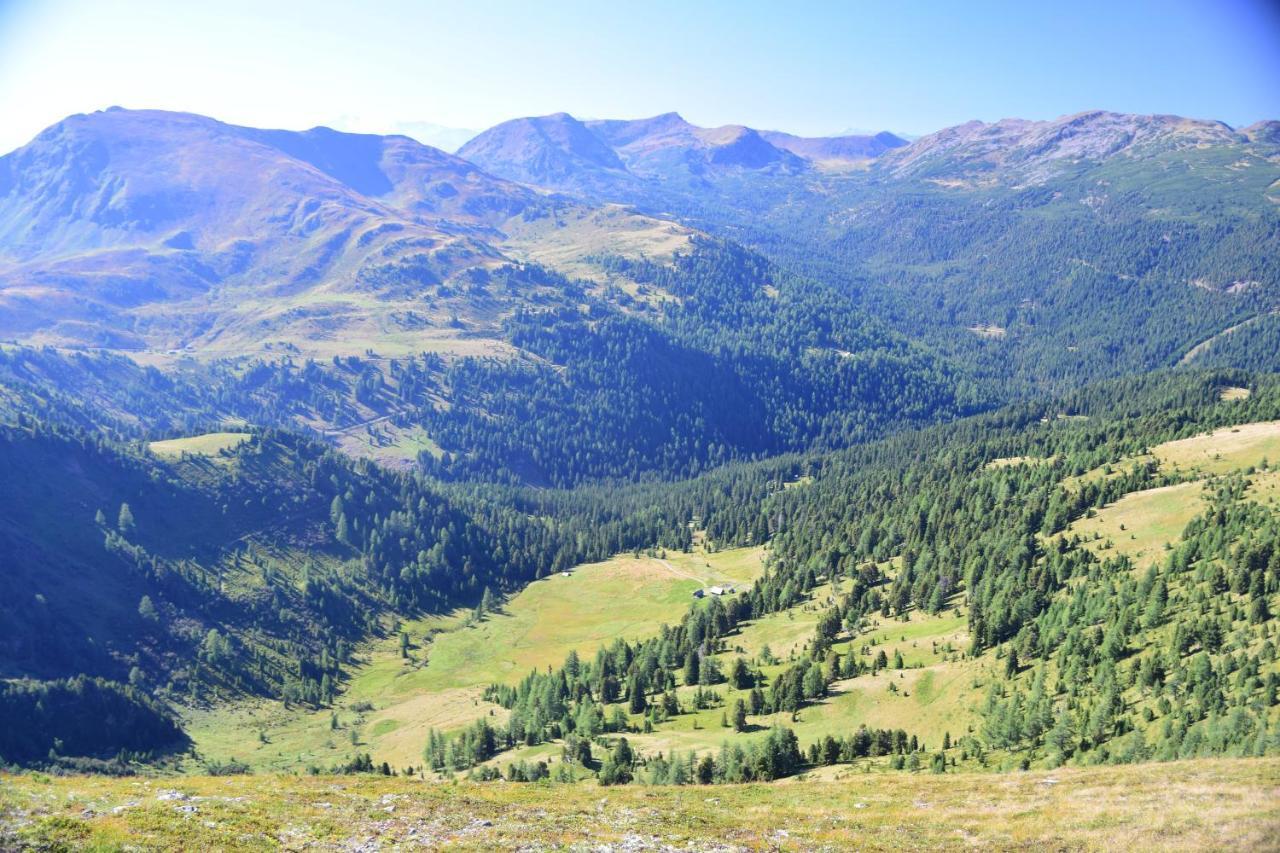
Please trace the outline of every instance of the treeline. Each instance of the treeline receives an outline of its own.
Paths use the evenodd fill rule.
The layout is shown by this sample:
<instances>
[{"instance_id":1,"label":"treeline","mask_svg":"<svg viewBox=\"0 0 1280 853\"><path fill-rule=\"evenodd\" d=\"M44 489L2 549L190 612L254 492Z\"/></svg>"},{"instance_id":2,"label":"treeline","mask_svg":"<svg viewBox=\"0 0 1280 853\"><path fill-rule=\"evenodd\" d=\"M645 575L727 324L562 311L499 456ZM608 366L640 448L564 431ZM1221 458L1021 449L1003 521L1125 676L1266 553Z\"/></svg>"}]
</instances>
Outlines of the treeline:
<instances>
[{"instance_id":1,"label":"treeline","mask_svg":"<svg viewBox=\"0 0 1280 853\"><path fill-rule=\"evenodd\" d=\"M632 643L620 639L597 652L593 660L583 661L572 651L560 669L530 672L517 686L490 685L484 698L512 711L494 739L484 741L483 760L498 750L562 739L586 741L606 733L633 731L631 715L643 715L641 727L646 732L687 710L677 693L678 686L698 688L684 700L698 710L725 705L715 686L723 684L747 694L724 711L724 720L739 732L749 729L749 717L783 712L795 714L808 704L826 696L830 683L889 668L883 652L868 665L853 648L841 656L831 648L837 640L857 633L865 616L882 608L884 579L874 564L862 566L848 593L820 616L816 633L800 658L769 682L760 669L739 656L726 663L721 656L740 623L801 604L819 580L810 569L790 573L773 564L750 589L739 594L695 604L676 626L663 626L656 637ZM427 746L438 770L456 755L470 755L465 734L457 743L440 739Z\"/></svg>"},{"instance_id":2,"label":"treeline","mask_svg":"<svg viewBox=\"0 0 1280 853\"><path fill-rule=\"evenodd\" d=\"M1108 469L1158 443L1229 423L1271 419L1280 413L1280 391L1272 378L1212 373L1179 373L1111 383L1049 402L1017 407L952 426L905 434L823 458L812 483L766 495L761 507L774 533L768 570L747 594L695 604L678 625L664 627L655 639L634 644L617 642L586 662L572 656L558 671L532 673L516 687L494 685L485 695L513 712L497 739L497 748L630 730L627 714L642 714L646 728L682 711L673 689L680 683L709 688L727 679L738 689L752 688L744 714L793 711L823 694L831 681L858 676L866 667L853 654L834 654L833 642L855 634L864 616L902 617L915 609L936 614L964 591L973 655L992 649L1008 662L1011 679L1038 657L1078 646L1074 637L1049 628L1050 617L1060 625L1092 623L1077 613L1065 620L1058 609L1072 581L1096 581L1103 570L1091 553L1057 534L1072 520L1127 493L1172 481L1148 463ZM822 579L848 578L851 591L824 615L804 657L768 684L739 659L727 674L715 656L742 621L799 604ZM1018 707L1036 715L1033 737L1051 731L1055 721L1042 692ZM1085 654L1069 672L1074 685L1104 672ZM1238 383L1253 388L1247 401L1220 402L1221 389ZM1004 749L1018 741L994 728L987 735ZM1113 631L1125 622L1108 611L1098 618ZM893 558L899 565L887 582L878 566ZM1064 485L1064 481L1097 469L1106 475ZM1111 725L1100 724L1104 741L1123 733ZM1100 602L1130 600L1113 594L1099 596ZM877 658L871 670L889 664Z\"/></svg>"},{"instance_id":3,"label":"treeline","mask_svg":"<svg viewBox=\"0 0 1280 853\"><path fill-rule=\"evenodd\" d=\"M422 408L416 416L449 452L445 458L422 457L426 469L442 476L569 486L591 481L689 478L727 462L807 449L842 447L899 428L977 411L987 400L979 390L930 352L885 329L826 286L780 275L765 259L732 245L703 239L669 266L612 257L601 258L607 268L681 298L663 302L660 316L621 310L606 301L588 301L585 313L576 306L516 312L506 325L511 344L539 359L462 359L449 366L444 384L451 406Z\"/></svg>"},{"instance_id":4,"label":"treeline","mask_svg":"<svg viewBox=\"0 0 1280 853\"><path fill-rule=\"evenodd\" d=\"M22 398L13 411L69 426L106 429L115 439L162 438L215 430L230 417L273 429L365 429L376 443L379 418L400 429L422 428L440 447L439 455L423 452L418 461L431 476L455 480L568 487L597 482L688 479L730 462L800 451L841 447L898 429L971 413L994 400L932 353L883 327L827 286L781 275L763 258L727 243L703 239L670 267L618 260L624 271L680 298L641 310L616 287L596 296L547 270L531 266L520 274L578 296L520 308L506 319L501 335L522 353L515 358L467 357L445 360L431 353L385 360L372 353L313 361L282 350L277 358L183 363L167 371L139 367L126 359L20 348L0 354L0 382Z\"/></svg>"},{"instance_id":5,"label":"treeline","mask_svg":"<svg viewBox=\"0 0 1280 853\"><path fill-rule=\"evenodd\" d=\"M887 757L891 769L917 771L927 767L936 773L947 771L950 736L945 734L940 750L930 755L924 743L901 729L877 729L861 726L855 733L842 737L827 735L803 750L793 729L774 725L763 736L746 742L727 741L715 752L638 756L625 736L588 738L567 737L553 772L549 762L521 760L504 765L490 761L500 752L502 735L482 717L453 739L431 732L424 755L425 767L441 774L467 770L467 778L479 781L539 782L546 779L569 783L589 774L605 787L635 782L655 785L726 784L776 781L814 768Z\"/></svg>"},{"instance_id":6,"label":"treeline","mask_svg":"<svg viewBox=\"0 0 1280 853\"><path fill-rule=\"evenodd\" d=\"M1198 367L1214 367L1233 366L1255 371L1280 372L1280 314L1269 313L1245 321L1231 331L1215 337L1199 352L1190 358L1191 363Z\"/></svg>"},{"instance_id":7,"label":"treeline","mask_svg":"<svg viewBox=\"0 0 1280 853\"><path fill-rule=\"evenodd\" d=\"M1274 419L1280 412L1280 392L1273 379L1218 373L1174 374L1120 381L1073 393L1053 402L1014 407L950 427L906 434L829 457L812 485L779 493L769 509L783 520L771 547L778 563L796 573L853 575L861 564L900 556L903 564L886 596L889 614L916 608L935 613L955 591L966 590L969 626L976 652L1012 638L1047 607L1053 596L1080 568L1081 556L1045 539L1089 508L1100 506L1128 492L1168 482L1146 463L1065 489L1061 481L1142 453L1151 445L1234 422ZM1219 402L1222 387L1237 381L1252 385L1257 394L1245 401Z\"/></svg>"}]
</instances>

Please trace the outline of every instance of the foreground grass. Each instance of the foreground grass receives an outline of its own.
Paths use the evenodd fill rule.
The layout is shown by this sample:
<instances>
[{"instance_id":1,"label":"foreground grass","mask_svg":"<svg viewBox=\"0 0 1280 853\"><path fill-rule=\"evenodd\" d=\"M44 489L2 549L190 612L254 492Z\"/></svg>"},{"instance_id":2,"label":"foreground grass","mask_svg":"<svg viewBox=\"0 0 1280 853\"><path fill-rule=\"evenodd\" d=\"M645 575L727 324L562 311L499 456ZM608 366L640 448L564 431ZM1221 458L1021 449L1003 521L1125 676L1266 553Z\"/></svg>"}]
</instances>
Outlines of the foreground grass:
<instances>
[{"instance_id":1,"label":"foreground grass","mask_svg":"<svg viewBox=\"0 0 1280 853\"><path fill-rule=\"evenodd\" d=\"M971 846L986 849L1280 849L1280 759L1219 759L1156 765L1066 769L1033 773L932 776L826 768L829 778L756 785L672 788L475 784L426 784L403 778L266 776L160 779L51 778L31 775L0 777L0 848L178 850L350 849L410 846L462 849L618 849L746 850L889 849Z\"/></svg>"}]
</instances>

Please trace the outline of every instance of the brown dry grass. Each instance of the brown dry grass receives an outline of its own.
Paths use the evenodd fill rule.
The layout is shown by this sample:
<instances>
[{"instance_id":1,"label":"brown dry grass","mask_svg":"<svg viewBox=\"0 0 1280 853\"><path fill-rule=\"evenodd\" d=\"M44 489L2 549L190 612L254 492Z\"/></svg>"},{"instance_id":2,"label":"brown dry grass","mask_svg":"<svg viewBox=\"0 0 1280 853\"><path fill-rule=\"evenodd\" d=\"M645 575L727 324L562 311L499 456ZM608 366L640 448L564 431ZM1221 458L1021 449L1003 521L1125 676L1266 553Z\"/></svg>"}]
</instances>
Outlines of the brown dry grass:
<instances>
[{"instance_id":1,"label":"brown dry grass","mask_svg":"<svg viewBox=\"0 0 1280 853\"><path fill-rule=\"evenodd\" d=\"M1280 850L1280 758L1216 760L1004 774L918 775L859 767L827 768L808 779L770 785L599 788L595 785L429 784L401 778L260 776L221 778L136 779L0 777L0 847L58 849L219 850L428 848L433 849L611 849L752 850L935 849L965 847L988 850ZM190 799L174 799L168 788Z\"/></svg>"}]
</instances>

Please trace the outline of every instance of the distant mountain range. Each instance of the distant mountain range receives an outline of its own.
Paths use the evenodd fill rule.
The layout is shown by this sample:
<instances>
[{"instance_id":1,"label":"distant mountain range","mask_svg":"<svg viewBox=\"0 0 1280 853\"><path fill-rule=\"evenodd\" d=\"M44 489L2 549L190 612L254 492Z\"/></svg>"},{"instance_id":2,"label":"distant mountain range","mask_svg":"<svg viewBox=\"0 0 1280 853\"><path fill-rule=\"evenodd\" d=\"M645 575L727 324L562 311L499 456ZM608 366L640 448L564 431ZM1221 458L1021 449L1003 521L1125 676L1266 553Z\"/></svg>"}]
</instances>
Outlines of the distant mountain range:
<instances>
[{"instance_id":1,"label":"distant mountain range","mask_svg":"<svg viewBox=\"0 0 1280 853\"><path fill-rule=\"evenodd\" d=\"M1257 143L1270 144L1280 140L1280 122L1268 121L1237 130L1219 122L1160 115L1146 116L1090 111L1047 121L1008 119L988 124L976 120L909 141L889 132L811 138L732 125L700 129L673 112L641 120L579 120L565 113L511 120L482 132L459 149L458 154L496 175L528 184L594 196L614 195L634 202L634 196L660 188L705 188L707 182L744 173L796 174L824 166L875 166L897 177L985 175L1009 182L1044 182L1066 165L1107 160L1113 156L1148 157L1164 151Z\"/></svg>"},{"instance_id":2,"label":"distant mountain range","mask_svg":"<svg viewBox=\"0 0 1280 853\"><path fill-rule=\"evenodd\" d=\"M475 129L451 127L424 121L405 121L396 123L391 129L395 133L406 135L424 144L449 152L454 152L478 133Z\"/></svg>"},{"instance_id":3,"label":"distant mountain range","mask_svg":"<svg viewBox=\"0 0 1280 853\"><path fill-rule=\"evenodd\" d=\"M253 129L190 114L115 109L70 117L0 160L0 339L176 354L239 355L270 350L326 356L374 347L468 353L505 351L502 324L520 306L576 305L577 292L549 279L534 287L486 284L531 261L602 292L620 283L637 306L668 297L617 260L667 263L705 235L745 245L793 271L822 281L902 332L967 359L992 359L982 370L1026 372L1028 381L1121 369L1108 347L1132 355L1143 369L1208 353L1198 346L1236 323L1249 322L1235 346L1268 329L1278 290L1272 224L1280 197L1280 121L1234 129L1220 122L1093 111L1046 121L971 122L909 142L890 133L811 138L735 125L702 129L673 112L638 120L580 120L566 113L511 120L481 132L452 155L402 136ZM1158 329L1102 330L1119 311L1138 323L1140 305ZM1064 286L1088 275L1106 283Z\"/></svg>"},{"instance_id":4,"label":"distant mountain range","mask_svg":"<svg viewBox=\"0 0 1280 853\"><path fill-rule=\"evenodd\" d=\"M1119 156L1134 158L1150 157L1165 152L1256 143L1274 143L1280 139L1280 121L1260 122L1237 131L1222 122L1191 119L1168 115L1141 116L1093 110L1048 121L1005 119L991 124L975 121L924 136L884 162L896 174L921 174L939 170L951 173L998 171L1010 179L1043 181L1053 174L1056 166L1086 162L1100 162Z\"/></svg>"},{"instance_id":5,"label":"distant mountain range","mask_svg":"<svg viewBox=\"0 0 1280 853\"><path fill-rule=\"evenodd\" d=\"M468 270L491 270L513 261L498 245L507 235L496 228L516 215L535 222L556 204L532 189L493 176L467 161L402 136L355 135L322 128L299 132L242 128L192 114L115 109L69 118L43 132L28 145L0 159L0 337L58 343L78 343L126 350L196 348L233 353L257 348L265 338L321 340L346 335L370 340L403 333L424 321L406 320L406 311L432 315L422 299L427 290Z\"/></svg>"},{"instance_id":6,"label":"distant mountain range","mask_svg":"<svg viewBox=\"0 0 1280 853\"><path fill-rule=\"evenodd\" d=\"M581 121L566 113L510 120L483 132L457 150L459 155L496 174L516 181L562 190L596 194L623 191L647 183L694 185L714 177L748 170L795 175L822 161L861 162L908 143L890 133L826 138L807 138L774 131L758 131L738 124L706 129L689 123L673 112L645 119Z\"/></svg>"}]
</instances>

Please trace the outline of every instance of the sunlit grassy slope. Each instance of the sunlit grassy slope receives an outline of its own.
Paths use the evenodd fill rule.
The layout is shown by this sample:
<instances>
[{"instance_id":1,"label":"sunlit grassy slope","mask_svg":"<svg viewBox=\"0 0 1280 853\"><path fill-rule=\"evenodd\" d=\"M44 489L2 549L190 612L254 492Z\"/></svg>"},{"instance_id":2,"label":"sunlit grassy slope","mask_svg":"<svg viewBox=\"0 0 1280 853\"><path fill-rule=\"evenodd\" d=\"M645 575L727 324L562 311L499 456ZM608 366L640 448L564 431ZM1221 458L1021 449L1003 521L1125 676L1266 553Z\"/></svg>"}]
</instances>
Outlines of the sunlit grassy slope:
<instances>
[{"instance_id":1,"label":"sunlit grassy slope","mask_svg":"<svg viewBox=\"0 0 1280 853\"><path fill-rule=\"evenodd\" d=\"M976 723L976 709L995 663L992 659L965 660L960 652L968 647L968 634L963 613L963 598L956 597L951 608L935 618L914 612L905 620L875 618L859 637L836 643L833 649L844 655L852 647L868 665L881 648L891 660L901 650L906 669L834 682L828 697L801 710L796 717L785 713L749 717L750 730L740 734L725 726L725 716L737 699L747 700L749 692L722 683L713 689L723 698L719 704L698 711L692 704L696 687L679 687L676 691L686 712L657 726L652 733L629 733L628 740L643 755L714 751L733 738L746 742L763 736L774 723L794 729L803 746L827 735L842 737L853 733L859 726L901 728L924 735L926 744L938 748L942 743L928 743L928 735L949 732L954 738L969 732ZM819 615L839 592L828 583L816 590L808 603L749 622L727 641L728 648L716 656L725 672L737 656L757 664L770 681L798 659L813 634ZM518 759L559 761L559 748L541 745L501 754L492 762L501 767ZM766 647L777 663L763 663ZM631 720L638 731L643 716L633 715Z\"/></svg>"},{"instance_id":2,"label":"sunlit grassy slope","mask_svg":"<svg viewBox=\"0 0 1280 853\"><path fill-rule=\"evenodd\" d=\"M1080 534L1090 548L1103 555L1109 552L1129 556L1141 569L1154 564L1163 558L1167 545L1176 544L1187 524L1207 506L1202 494L1206 477L1245 470L1280 460L1280 422L1264 422L1224 428L1212 433L1165 443L1152 448L1150 454L1108 468L1113 472L1119 472L1136 463L1154 459L1159 465L1159 470L1191 478L1184 482L1128 494L1089 517L1077 520L1067 529L1065 536ZM1276 471L1255 473L1251 497L1270 493L1275 487ZM1084 475L1080 480L1109 476L1104 470Z\"/></svg>"},{"instance_id":3,"label":"sunlit grassy slope","mask_svg":"<svg viewBox=\"0 0 1280 853\"><path fill-rule=\"evenodd\" d=\"M203 456L216 456L223 450L233 449L250 438L249 434L238 432L217 432L188 437L150 442L149 449L158 456L178 457L185 453Z\"/></svg>"},{"instance_id":4,"label":"sunlit grassy slope","mask_svg":"<svg viewBox=\"0 0 1280 853\"><path fill-rule=\"evenodd\" d=\"M987 850L1064 849L1115 850L1280 850L1280 759L1194 761L1160 765L1158 774L1141 765L1009 774L922 775L861 772L839 767L837 784L804 780L773 785L601 789L592 785L429 785L407 779L276 776L162 779L0 777L0 848L31 846L40 849L229 850L320 849L599 849L764 850L969 848Z\"/></svg>"},{"instance_id":5,"label":"sunlit grassy slope","mask_svg":"<svg viewBox=\"0 0 1280 853\"><path fill-rule=\"evenodd\" d=\"M635 558L629 555L577 568L567 577L558 574L531 584L477 624L468 626L462 613L406 623L399 628L411 637L409 658L401 658L398 631L362 650L363 665L359 666L335 709L310 712L268 700L191 713L189 730L203 756L220 760L235 758L257 767L283 769L317 764L324 767L366 750L400 767L419 763L429 728L454 729L484 714L503 719L505 711L481 700L482 688L494 682L514 683L533 669L560 664L571 649L588 656L617 636L633 640L653 635L663 623L674 622L688 608L694 590L707 585L743 585L757 577L764 566L762 548Z\"/></svg>"}]
</instances>

